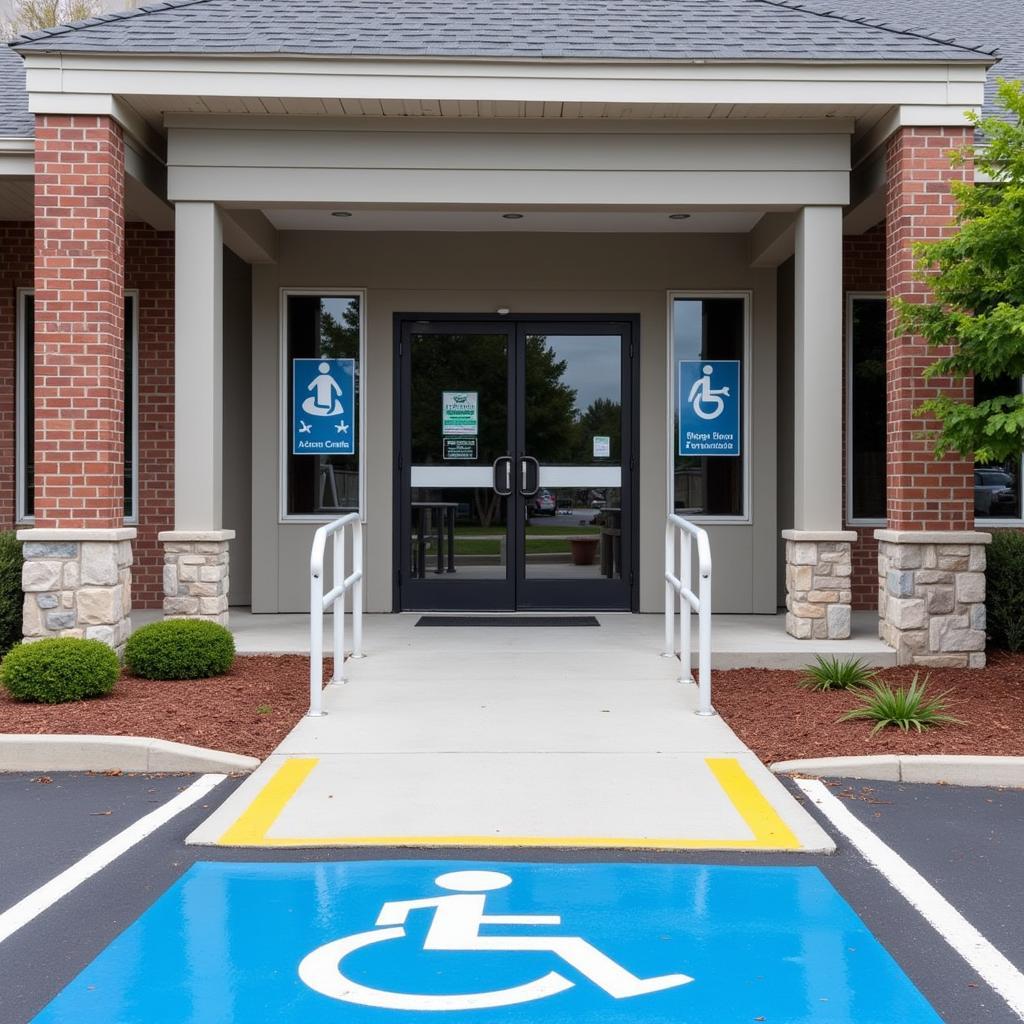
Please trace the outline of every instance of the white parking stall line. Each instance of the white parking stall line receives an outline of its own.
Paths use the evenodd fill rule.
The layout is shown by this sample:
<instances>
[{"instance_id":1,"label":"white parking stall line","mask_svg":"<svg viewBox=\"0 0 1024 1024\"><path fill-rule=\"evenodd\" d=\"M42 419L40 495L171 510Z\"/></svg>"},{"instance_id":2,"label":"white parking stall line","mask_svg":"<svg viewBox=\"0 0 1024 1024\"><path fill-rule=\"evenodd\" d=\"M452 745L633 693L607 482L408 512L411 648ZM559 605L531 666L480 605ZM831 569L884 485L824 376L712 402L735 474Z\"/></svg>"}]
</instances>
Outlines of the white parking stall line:
<instances>
[{"instance_id":1,"label":"white parking stall line","mask_svg":"<svg viewBox=\"0 0 1024 1024\"><path fill-rule=\"evenodd\" d=\"M1024 974L971 924L913 867L880 839L816 779L795 779L797 785L812 802L851 843L928 922L953 949L1004 999L1015 1014L1024 1021Z\"/></svg>"},{"instance_id":2,"label":"white parking stall line","mask_svg":"<svg viewBox=\"0 0 1024 1024\"><path fill-rule=\"evenodd\" d=\"M179 814L200 800L228 777L224 774L204 774L182 792L157 809L146 815L79 860L61 873L0 914L0 942L4 941L59 900Z\"/></svg>"}]
</instances>

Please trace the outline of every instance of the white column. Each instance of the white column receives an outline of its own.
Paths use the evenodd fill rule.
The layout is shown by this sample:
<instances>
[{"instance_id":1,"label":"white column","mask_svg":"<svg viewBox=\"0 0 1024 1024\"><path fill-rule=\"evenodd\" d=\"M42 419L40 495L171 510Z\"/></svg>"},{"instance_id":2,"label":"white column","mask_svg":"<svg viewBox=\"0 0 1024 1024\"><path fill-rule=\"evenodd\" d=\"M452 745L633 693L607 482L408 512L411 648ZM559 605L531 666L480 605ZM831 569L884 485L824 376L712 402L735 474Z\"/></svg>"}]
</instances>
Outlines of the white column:
<instances>
[{"instance_id":1,"label":"white column","mask_svg":"<svg viewBox=\"0 0 1024 1024\"><path fill-rule=\"evenodd\" d=\"M797 215L795 253L795 358L794 418L795 454L794 477L794 527L800 531L837 531L842 529L842 354L842 211L840 207L806 207Z\"/></svg>"},{"instance_id":2,"label":"white column","mask_svg":"<svg viewBox=\"0 0 1024 1024\"><path fill-rule=\"evenodd\" d=\"M222 506L223 326L222 299L223 269L221 216L214 203L178 202L175 208L175 281L175 527L177 531L210 531L222 528Z\"/></svg>"}]
</instances>

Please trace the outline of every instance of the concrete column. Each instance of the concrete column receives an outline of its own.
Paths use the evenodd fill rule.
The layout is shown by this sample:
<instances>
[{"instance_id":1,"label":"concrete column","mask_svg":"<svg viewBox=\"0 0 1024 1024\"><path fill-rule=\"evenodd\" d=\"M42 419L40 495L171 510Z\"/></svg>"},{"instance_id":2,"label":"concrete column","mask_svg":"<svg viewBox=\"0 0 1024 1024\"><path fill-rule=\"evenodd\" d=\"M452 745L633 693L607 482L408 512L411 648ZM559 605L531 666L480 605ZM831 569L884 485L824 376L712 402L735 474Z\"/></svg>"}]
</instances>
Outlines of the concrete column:
<instances>
[{"instance_id":1,"label":"concrete column","mask_svg":"<svg viewBox=\"0 0 1024 1024\"><path fill-rule=\"evenodd\" d=\"M213 203L185 202L175 206L175 527L177 531L201 531L222 529L223 316L223 246L220 213Z\"/></svg>"},{"instance_id":2,"label":"concrete column","mask_svg":"<svg viewBox=\"0 0 1024 1024\"><path fill-rule=\"evenodd\" d=\"M851 544L857 533L842 530L842 384L842 210L838 207L807 207L800 211L796 220L794 286L794 529L783 531L786 549L787 633L801 639L847 639L851 634L852 582Z\"/></svg>"},{"instance_id":3,"label":"concrete column","mask_svg":"<svg viewBox=\"0 0 1024 1024\"><path fill-rule=\"evenodd\" d=\"M223 463L223 236L221 214L214 203L186 202L176 204L175 245L175 529L157 535L164 548L164 613L167 618L203 618L227 625L229 580L229 543L235 532L222 529Z\"/></svg>"}]
</instances>

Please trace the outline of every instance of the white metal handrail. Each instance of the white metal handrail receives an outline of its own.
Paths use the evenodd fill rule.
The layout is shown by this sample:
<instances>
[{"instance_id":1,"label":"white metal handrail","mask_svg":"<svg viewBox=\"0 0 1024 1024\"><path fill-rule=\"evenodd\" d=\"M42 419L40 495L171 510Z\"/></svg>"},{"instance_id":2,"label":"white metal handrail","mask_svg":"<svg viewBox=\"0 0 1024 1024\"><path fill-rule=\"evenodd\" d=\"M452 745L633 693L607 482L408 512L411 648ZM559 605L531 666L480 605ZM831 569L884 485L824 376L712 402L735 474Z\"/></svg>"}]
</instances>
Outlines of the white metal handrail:
<instances>
[{"instance_id":1,"label":"white metal handrail","mask_svg":"<svg viewBox=\"0 0 1024 1024\"><path fill-rule=\"evenodd\" d=\"M358 513L349 513L319 528L314 536L310 560L310 704L308 716L322 717L323 657L323 614L329 607L333 612L333 662L332 683L344 682L345 642L345 594L352 589L353 648L352 657L363 658L363 538L362 523ZM327 538L331 537L334 587L324 595L323 568ZM345 536L349 526L352 540L353 572L346 577Z\"/></svg>"},{"instance_id":2,"label":"white metal handrail","mask_svg":"<svg viewBox=\"0 0 1024 1024\"><path fill-rule=\"evenodd\" d=\"M714 716L711 700L711 601L712 567L710 544L707 531L678 515L670 514L666 524L665 547L665 657L679 657L682 667L682 681L692 682L690 614L692 610L698 613L698 716ZM697 594L693 592L692 562L692 547L696 541L699 579ZM675 599L678 600L680 627L679 646L675 640Z\"/></svg>"}]
</instances>

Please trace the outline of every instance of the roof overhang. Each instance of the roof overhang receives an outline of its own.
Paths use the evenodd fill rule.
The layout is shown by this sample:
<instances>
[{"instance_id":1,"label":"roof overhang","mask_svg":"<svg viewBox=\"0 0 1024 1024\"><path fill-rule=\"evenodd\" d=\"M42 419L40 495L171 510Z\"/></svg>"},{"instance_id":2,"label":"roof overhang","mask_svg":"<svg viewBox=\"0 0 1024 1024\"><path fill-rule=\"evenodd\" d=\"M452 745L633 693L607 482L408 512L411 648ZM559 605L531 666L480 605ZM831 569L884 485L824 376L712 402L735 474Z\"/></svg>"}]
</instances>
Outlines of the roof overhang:
<instances>
[{"instance_id":1,"label":"roof overhang","mask_svg":"<svg viewBox=\"0 0 1024 1024\"><path fill-rule=\"evenodd\" d=\"M30 137L0 137L0 176L31 177L34 173L34 140Z\"/></svg>"}]
</instances>

